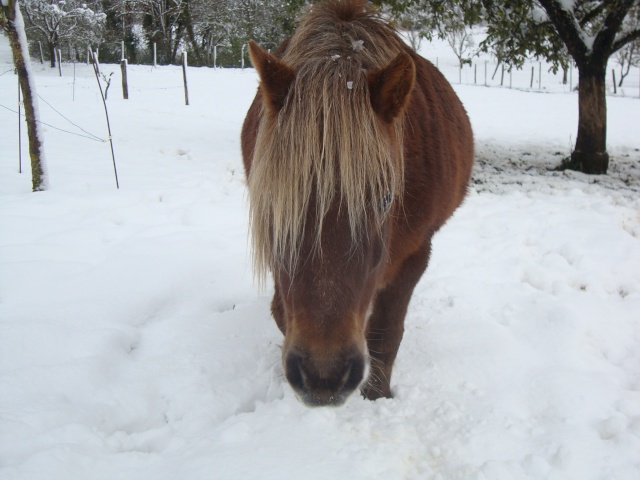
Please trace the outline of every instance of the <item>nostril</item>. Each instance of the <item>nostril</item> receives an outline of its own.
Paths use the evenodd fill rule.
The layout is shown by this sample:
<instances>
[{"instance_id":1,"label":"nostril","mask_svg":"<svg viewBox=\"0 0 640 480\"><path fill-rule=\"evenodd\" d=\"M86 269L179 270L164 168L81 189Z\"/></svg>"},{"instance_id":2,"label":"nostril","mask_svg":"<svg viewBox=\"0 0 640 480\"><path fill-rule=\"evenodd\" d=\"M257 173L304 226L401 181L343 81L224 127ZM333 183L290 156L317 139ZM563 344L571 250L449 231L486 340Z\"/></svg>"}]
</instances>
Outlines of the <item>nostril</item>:
<instances>
[{"instance_id":1,"label":"nostril","mask_svg":"<svg viewBox=\"0 0 640 480\"><path fill-rule=\"evenodd\" d=\"M348 371L346 376L346 380L342 389L348 391L354 390L358 388L363 379L365 370L365 362L364 358L361 354L357 354L350 359L348 363Z\"/></svg>"},{"instance_id":2,"label":"nostril","mask_svg":"<svg viewBox=\"0 0 640 480\"><path fill-rule=\"evenodd\" d=\"M294 351L287 354L285 372L286 377L291 386L296 390L301 392L305 390L305 386L304 377L302 371L302 357L299 353Z\"/></svg>"}]
</instances>

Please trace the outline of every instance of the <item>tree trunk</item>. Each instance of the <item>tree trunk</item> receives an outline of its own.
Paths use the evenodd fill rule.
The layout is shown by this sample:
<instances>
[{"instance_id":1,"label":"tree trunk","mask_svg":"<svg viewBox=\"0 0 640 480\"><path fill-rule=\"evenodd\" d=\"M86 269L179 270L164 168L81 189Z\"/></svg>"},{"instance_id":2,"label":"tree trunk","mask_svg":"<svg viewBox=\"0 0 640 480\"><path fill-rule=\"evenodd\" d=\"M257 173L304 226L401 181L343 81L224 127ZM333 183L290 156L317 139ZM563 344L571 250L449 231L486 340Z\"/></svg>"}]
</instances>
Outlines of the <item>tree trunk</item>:
<instances>
[{"instance_id":1,"label":"tree trunk","mask_svg":"<svg viewBox=\"0 0 640 480\"><path fill-rule=\"evenodd\" d=\"M26 64L27 46L22 44L20 40L20 35L17 28L23 28L22 21L16 22L17 9L19 8L14 1L9 0L8 6L2 8L7 20L3 26L8 36L13 55L15 65L18 75L20 87L22 93L29 141L29 150L31 163L32 177L32 187L33 191L41 191L46 189L47 184L40 139L38 133L38 128L34 104L34 100L29 77L29 71Z\"/></svg>"},{"instance_id":2,"label":"tree trunk","mask_svg":"<svg viewBox=\"0 0 640 480\"><path fill-rule=\"evenodd\" d=\"M49 40L48 45L50 57L50 64L51 68L55 68L56 66L56 60L57 56L56 53L56 47L54 43L50 41Z\"/></svg>"},{"instance_id":3,"label":"tree trunk","mask_svg":"<svg viewBox=\"0 0 640 480\"><path fill-rule=\"evenodd\" d=\"M609 162L609 156L606 149L606 139L607 117L605 84L606 62L600 67L578 65L579 75L579 116L576 143L568 168L573 169L589 174L606 174Z\"/></svg>"}]
</instances>

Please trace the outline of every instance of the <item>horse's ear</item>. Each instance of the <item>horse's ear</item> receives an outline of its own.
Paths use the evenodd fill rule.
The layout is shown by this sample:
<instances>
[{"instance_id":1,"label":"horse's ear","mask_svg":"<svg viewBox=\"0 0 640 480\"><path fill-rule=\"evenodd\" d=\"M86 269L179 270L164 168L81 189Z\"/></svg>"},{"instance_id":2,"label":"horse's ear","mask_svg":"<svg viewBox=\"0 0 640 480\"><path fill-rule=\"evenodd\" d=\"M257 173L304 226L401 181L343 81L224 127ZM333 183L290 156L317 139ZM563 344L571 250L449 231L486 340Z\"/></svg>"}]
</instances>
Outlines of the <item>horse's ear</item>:
<instances>
[{"instance_id":1,"label":"horse's ear","mask_svg":"<svg viewBox=\"0 0 640 480\"><path fill-rule=\"evenodd\" d=\"M252 64L258 73L261 81L260 86L266 104L272 113L278 113L284 105L284 102L291 84L295 76L295 72L291 68L261 47L255 41L249 40L249 52Z\"/></svg>"},{"instance_id":2,"label":"horse's ear","mask_svg":"<svg viewBox=\"0 0 640 480\"><path fill-rule=\"evenodd\" d=\"M367 77L372 106L375 112L380 115L385 122L390 123L402 113L407 104L414 85L416 72L415 65L411 58L407 53L401 52L389 65L384 68L372 71L368 73Z\"/></svg>"}]
</instances>

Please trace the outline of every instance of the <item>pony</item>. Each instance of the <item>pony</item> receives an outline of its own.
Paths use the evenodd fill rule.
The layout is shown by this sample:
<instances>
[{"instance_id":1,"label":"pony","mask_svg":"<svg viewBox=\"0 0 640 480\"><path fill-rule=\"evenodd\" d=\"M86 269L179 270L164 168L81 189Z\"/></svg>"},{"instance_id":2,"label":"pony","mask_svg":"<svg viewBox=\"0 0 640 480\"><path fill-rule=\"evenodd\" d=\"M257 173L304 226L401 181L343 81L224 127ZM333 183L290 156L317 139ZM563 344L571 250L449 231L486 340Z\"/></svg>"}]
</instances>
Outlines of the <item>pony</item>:
<instances>
[{"instance_id":1,"label":"pony","mask_svg":"<svg viewBox=\"0 0 640 480\"><path fill-rule=\"evenodd\" d=\"M248 191L253 268L261 285L271 273L275 289L270 311L284 336L282 355L285 377L299 399L308 406L340 405L358 388L366 399L391 398L391 371L404 333L404 318L415 286L425 270L430 257L432 237L464 200L474 157L473 133L465 109L442 73L404 44L392 25L363 0L330 0L311 6L293 33L272 54L250 40L249 55L259 78L258 91L246 115L240 138Z\"/></svg>"}]
</instances>

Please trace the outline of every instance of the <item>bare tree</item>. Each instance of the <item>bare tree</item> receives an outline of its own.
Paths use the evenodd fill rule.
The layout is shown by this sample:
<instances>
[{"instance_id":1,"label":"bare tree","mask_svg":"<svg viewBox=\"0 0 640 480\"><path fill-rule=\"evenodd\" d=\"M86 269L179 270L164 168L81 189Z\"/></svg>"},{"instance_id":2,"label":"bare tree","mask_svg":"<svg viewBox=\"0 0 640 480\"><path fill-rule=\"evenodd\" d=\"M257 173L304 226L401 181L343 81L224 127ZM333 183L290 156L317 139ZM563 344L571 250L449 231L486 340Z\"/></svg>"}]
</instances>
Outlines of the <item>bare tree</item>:
<instances>
[{"instance_id":1,"label":"bare tree","mask_svg":"<svg viewBox=\"0 0 640 480\"><path fill-rule=\"evenodd\" d=\"M620 68L620 78L618 86L621 87L625 78L629 74L631 66L640 66L640 39L637 39L627 44L615 53L614 58ZM624 22L623 28L625 31L636 30L640 30L640 3L635 9L630 12Z\"/></svg>"},{"instance_id":2,"label":"bare tree","mask_svg":"<svg viewBox=\"0 0 640 480\"><path fill-rule=\"evenodd\" d=\"M80 0L68 0L57 2L51 2L47 0L24 0L22 7L28 22L27 29L33 31L32 40L41 37L47 44L50 56L50 64L52 68L56 66L56 59L55 50L61 47L62 42L79 42L84 40L85 44L91 41L98 42L101 36L101 31L104 25L105 14L93 10Z\"/></svg>"},{"instance_id":3,"label":"bare tree","mask_svg":"<svg viewBox=\"0 0 640 480\"><path fill-rule=\"evenodd\" d=\"M632 66L640 66L640 42L636 41L627 45L616 53L615 59L620 68L620 79L618 83L619 88L623 85L624 80L629 73Z\"/></svg>"}]
</instances>

